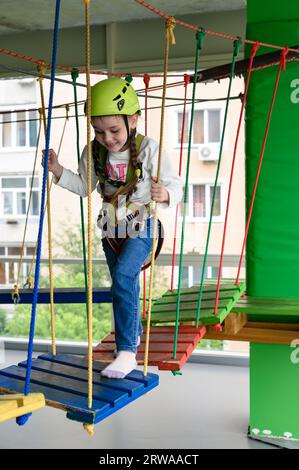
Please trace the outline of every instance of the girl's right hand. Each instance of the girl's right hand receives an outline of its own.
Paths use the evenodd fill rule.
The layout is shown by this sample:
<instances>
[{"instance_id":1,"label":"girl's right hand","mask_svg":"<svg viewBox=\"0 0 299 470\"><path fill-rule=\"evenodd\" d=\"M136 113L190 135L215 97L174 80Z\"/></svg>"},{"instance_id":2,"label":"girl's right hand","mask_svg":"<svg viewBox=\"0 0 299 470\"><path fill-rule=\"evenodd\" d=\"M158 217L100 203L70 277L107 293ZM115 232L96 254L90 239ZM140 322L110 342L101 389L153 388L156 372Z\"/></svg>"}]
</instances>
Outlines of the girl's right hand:
<instances>
[{"instance_id":1,"label":"girl's right hand","mask_svg":"<svg viewBox=\"0 0 299 470\"><path fill-rule=\"evenodd\" d=\"M63 171L63 167L59 164L57 155L53 149L49 149L48 166L48 170L54 174L59 179ZM42 150L42 166L44 166L45 150Z\"/></svg>"}]
</instances>

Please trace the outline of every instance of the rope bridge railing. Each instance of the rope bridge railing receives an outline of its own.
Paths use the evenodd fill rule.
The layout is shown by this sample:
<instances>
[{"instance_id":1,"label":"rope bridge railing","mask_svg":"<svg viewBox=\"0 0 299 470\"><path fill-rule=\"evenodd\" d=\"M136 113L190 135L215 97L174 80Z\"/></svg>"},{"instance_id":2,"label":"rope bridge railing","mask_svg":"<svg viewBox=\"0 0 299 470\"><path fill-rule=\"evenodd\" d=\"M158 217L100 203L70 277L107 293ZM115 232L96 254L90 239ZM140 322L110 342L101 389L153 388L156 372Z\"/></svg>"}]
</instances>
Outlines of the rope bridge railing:
<instances>
[{"instance_id":1,"label":"rope bridge railing","mask_svg":"<svg viewBox=\"0 0 299 470\"><path fill-rule=\"evenodd\" d=\"M183 264L185 266L201 267L203 262L204 256L196 252L189 252L184 255ZM53 257L53 264L60 265L83 264L83 258L73 257L65 258ZM224 256L223 265L224 268L229 267L238 267L240 256L238 255L229 254ZM156 261L157 265L168 267L172 267L172 253L167 254L160 254ZM219 267L219 263L220 255L209 254L207 258L207 266L215 267ZM19 256L2 256L0 260L0 265L4 263L19 263ZM99 265L106 265L106 261L105 257L93 257L93 263ZM32 256L23 256L23 263L30 263L32 259ZM47 264L49 261L47 257L42 257L40 261L43 264ZM179 256L178 252L175 256L175 265L178 266L179 260ZM245 267L245 260L243 260L242 267ZM169 287L166 285L165 289Z\"/></svg>"}]
</instances>

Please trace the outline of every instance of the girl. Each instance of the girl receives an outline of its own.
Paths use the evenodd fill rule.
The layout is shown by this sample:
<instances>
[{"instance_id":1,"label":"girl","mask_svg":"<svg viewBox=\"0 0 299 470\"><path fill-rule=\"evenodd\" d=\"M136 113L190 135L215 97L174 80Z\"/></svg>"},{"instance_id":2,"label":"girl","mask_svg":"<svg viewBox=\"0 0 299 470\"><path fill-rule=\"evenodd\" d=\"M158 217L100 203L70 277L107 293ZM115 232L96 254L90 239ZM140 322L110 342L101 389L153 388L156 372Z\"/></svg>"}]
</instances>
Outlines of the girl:
<instances>
[{"instance_id":1,"label":"girl","mask_svg":"<svg viewBox=\"0 0 299 470\"><path fill-rule=\"evenodd\" d=\"M139 279L142 266L151 253L153 221L150 201L155 201L163 207L172 207L181 201L182 195L182 184L166 155L162 155L160 183L157 179L158 144L153 139L137 134L136 130L140 107L136 93L128 81L118 78L110 78L101 81L91 88L91 121L95 134L95 138L92 144L93 163L92 172L92 191L96 188L103 198L103 206L98 217L98 225L102 231L102 243L112 280L112 292L117 358L100 373L105 377L122 379L136 367L136 354L142 332L139 311ZM83 197L87 196L87 157L86 146L82 153L77 174L61 166L55 153L51 148L49 154L49 169L54 175L54 183Z\"/></svg>"}]
</instances>

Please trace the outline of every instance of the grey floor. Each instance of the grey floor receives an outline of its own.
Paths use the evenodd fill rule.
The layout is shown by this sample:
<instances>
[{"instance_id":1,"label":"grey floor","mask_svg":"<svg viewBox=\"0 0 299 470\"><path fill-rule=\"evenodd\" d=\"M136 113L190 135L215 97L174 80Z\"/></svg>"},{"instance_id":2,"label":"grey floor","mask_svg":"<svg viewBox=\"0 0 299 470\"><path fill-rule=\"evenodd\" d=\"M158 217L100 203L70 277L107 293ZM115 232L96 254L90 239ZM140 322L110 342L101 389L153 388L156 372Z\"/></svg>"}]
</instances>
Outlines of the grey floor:
<instances>
[{"instance_id":1,"label":"grey floor","mask_svg":"<svg viewBox=\"0 0 299 470\"><path fill-rule=\"evenodd\" d=\"M189 363L184 367L182 376L174 376L169 372L159 372L160 386L97 425L94 437L90 438L80 425L65 418L65 412L47 407L34 413L25 427L18 427L14 420L0 424L0 449L24 448L37 449L152 449L273 449L271 446L248 439L246 434L249 420L249 371L248 367L225 366ZM5 364L0 367L15 364L26 357L25 352L6 351ZM149 368L150 372L157 372L157 369Z\"/></svg>"}]
</instances>

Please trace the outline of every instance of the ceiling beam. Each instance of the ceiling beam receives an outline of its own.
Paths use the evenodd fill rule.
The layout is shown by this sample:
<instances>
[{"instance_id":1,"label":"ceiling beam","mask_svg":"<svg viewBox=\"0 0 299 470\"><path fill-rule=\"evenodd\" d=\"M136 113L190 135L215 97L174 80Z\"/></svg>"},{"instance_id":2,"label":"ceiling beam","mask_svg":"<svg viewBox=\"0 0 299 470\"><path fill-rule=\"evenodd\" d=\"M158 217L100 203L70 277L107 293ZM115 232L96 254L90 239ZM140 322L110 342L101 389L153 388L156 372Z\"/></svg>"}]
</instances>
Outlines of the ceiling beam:
<instances>
[{"instance_id":1,"label":"ceiling beam","mask_svg":"<svg viewBox=\"0 0 299 470\"><path fill-rule=\"evenodd\" d=\"M124 22L91 26L91 68L94 69L125 73L156 72L161 72L163 67L164 41L165 37L164 20L155 18L151 20ZM52 36L52 31L36 31L9 35L0 35L1 47L32 57L51 62ZM244 37L246 21L246 12L242 10L198 15L185 15L179 19L187 23L204 27L208 29ZM58 55L57 61L58 65L84 67L85 61L85 33L83 27L63 28L59 32ZM169 70L182 71L194 68L195 38L195 31L177 25L175 29L176 45L170 47ZM232 41L207 35L205 41L202 60L201 64L203 68L219 65L230 60L233 48ZM28 71L35 70L35 64L1 54L1 64ZM14 72L0 71L0 76L16 76Z\"/></svg>"}]
</instances>

